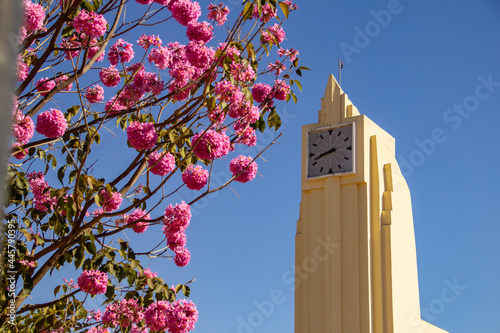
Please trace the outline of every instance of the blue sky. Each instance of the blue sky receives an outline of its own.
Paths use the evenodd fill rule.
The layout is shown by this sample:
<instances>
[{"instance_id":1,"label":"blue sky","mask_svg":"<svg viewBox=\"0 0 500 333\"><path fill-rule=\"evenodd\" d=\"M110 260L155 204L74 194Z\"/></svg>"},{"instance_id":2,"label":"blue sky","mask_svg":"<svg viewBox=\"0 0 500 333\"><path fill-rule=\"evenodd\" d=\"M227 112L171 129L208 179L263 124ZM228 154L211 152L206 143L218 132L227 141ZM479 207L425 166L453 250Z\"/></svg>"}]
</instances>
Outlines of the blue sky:
<instances>
[{"instance_id":1,"label":"blue sky","mask_svg":"<svg viewBox=\"0 0 500 333\"><path fill-rule=\"evenodd\" d=\"M195 331L210 333L256 332L263 333L293 332L294 297L288 276L294 264L294 234L299 214L301 125L315 123L329 73L337 74L337 58L343 57L342 88L357 108L395 137L397 153L411 191L417 248L421 306L427 320L449 332L458 333L480 332L498 333L500 306L499 266L500 246L500 227L497 209L500 200L498 171L500 139L498 135L500 95L500 67L498 60L500 49L500 2L491 0L465 1L400 1L386 26L374 27L375 18L371 11L378 13L397 3L392 1L297 1L299 11L293 12L285 27L287 34L286 47L294 46L299 49L302 64L312 68L301 80L304 88L297 103L278 107L284 121L284 135L259 163L259 171L262 175L249 184L232 184L239 197L228 190L214 198L194 217L188 233L193 258L188 270L171 272L171 264L163 267L166 276L196 277L192 295L200 311L200 318ZM452 303L441 302L441 293L449 283L456 283L464 288ZM273 297L278 301L271 312L259 310L258 306ZM368 27L372 36L367 43L356 39L357 29L364 31ZM348 44L358 49L352 54L344 53L341 46ZM440 129L445 134L432 144L433 132ZM464 111L458 113L461 104Z\"/></svg>"},{"instance_id":2,"label":"blue sky","mask_svg":"<svg viewBox=\"0 0 500 333\"><path fill-rule=\"evenodd\" d=\"M297 93L298 103L279 104L277 109L281 116L283 137L259 159L259 175L248 184L233 183L231 187L193 206L194 215L187 233L192 259L188 267L180 268L165 260L152 261L149 266L171 284L183 283L194 278L191 297L201 313L194 332L217 333L291 333L294 325L294 299L291 275L294 265L294 244L296 221L299 217L301 125L315 123L329 74L337 75L337 58L343 58L342 87L359 111L373 120L396 139L397 158L400 162L412 195L418 262L421 306L428 321L452 333L498 333L500 306L499 266L500 262L500 225L496 209L500 200L498 171L500 138L498 134L500 95L500 66L497 61L500 50L500 2L495 0L456 1L404 0L399 1L297 0L299 10L292 13L285 27L287 39L282 46L298 48L302 64L311 68L301 80L304 92ZM443 303L440 295L449 283L463 286L453 303ZM240 151L245 155L257 153L275 138L266 133L259 138L257 147ZM241 0L224 1L234 14L239 11ZM175 32L159 32L164 41L170 41ZM115 150L102 155L103 160L122 152ZM157 238L158 231L148 230L146 237ZM274 300L273 308L260 308L270 300ZM389 9L393 12L388 17L380 13ZM150 245L150 238L136 246ZM203 9L211 2L200 0ZM359 31L368 37L363 40ZM222 180L226 173L217 175ZM441 133L436 141L436 131Z\"/></svg>"}]
</instances>

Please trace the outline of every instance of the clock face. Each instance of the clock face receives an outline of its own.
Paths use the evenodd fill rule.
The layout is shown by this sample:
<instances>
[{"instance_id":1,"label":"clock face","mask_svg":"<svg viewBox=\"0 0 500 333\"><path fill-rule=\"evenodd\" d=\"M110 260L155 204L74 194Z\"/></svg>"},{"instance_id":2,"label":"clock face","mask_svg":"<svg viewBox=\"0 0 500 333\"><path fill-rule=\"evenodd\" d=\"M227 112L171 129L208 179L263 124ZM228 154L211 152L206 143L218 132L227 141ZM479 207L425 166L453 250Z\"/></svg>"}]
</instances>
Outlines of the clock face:
<instances>
[{"instance_id":1,"label":"clock face","mask_svg":"<svg viewBox=\"0 0 500 333\"><path fill-rule=\"evenodd\" d=\"M354 151L355 147L354 142L354 129L353 124L344 125L325 129L313 130L308 133L307 177L311 178L320 176L342 174L354 172Z\"/></svg>"}]
</instances>

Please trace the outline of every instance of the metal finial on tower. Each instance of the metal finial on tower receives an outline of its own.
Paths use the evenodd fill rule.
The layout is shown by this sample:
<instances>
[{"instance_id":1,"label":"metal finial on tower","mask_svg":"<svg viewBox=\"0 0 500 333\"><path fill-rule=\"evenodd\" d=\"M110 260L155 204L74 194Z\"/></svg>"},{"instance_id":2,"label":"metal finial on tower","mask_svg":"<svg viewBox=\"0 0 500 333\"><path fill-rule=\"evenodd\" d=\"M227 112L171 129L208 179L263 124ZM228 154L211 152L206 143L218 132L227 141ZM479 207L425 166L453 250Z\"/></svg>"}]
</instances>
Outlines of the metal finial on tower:
<instances>
[{"instance_id":1,"label":"metal finial on tower","mask_svg":"<svg viewBox=\"0 0 500 333\"><path fill-rule=\"evenodd\" d=\"M339 60L338 65L338 81L340 87L341 85L341 71L343 67L343 63L341 62L341 58L337 59Z\"/></svg>"}]
</instances>

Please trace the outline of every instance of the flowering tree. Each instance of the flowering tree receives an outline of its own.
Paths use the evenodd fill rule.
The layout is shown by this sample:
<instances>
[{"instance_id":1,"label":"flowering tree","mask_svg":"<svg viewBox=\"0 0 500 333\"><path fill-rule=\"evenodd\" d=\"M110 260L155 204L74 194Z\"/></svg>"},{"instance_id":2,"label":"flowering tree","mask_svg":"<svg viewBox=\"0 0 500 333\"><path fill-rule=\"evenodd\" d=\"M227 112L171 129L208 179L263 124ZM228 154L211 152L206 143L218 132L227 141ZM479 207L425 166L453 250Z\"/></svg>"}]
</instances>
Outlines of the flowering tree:
<instances>
[{"instance_id":1,"label":"flowering tree","mask_svg":"<svg viewBox=\"0 0 500 333\"><path fill-rule=\"evenodd\" d=\"M297 50L283 48L285 33L281 24L297 6L290 1L263 0L243 1L241 13L231 18L230 10L222 4L209 4L204 14L208 21L203 21L201 4L188 0L40 0L36 2L24 1L24 23L19 35L18 79L13 106L12 153L8 171L9 199L5 207L6 225L2 241L4 245L1 298L3 331L78 332L187 332L193 329L199 315L194 304L189 299L189 282L172 287L140 262L142 257L169 258L179 267L186 266L190 260L185 231L191 220L190 205L203 197L227 187L231 181L248 182L255 177L257 170L256 157L235 154L238 145L256 146L256 131L277 130L281 124L274 102L297 100L290 86L301 84L290 75L301 74ZM143 233L149 228L161 228L165 240L146 252L136 253L128 242L114 237L119 232ZM37 304L36 291L53 270L64 270L68 278L54 290L55 300ZM142 32L152 26L183 32L178 41L163 42L159 35L147 35ZM103 149L116 149L116 140L121 140L120 152L130 158L126 164L102 159ZM216 187L210 178L216 168L227 168L233 177L226 183ZM101 309L86 308L86 300L100 294L107 298ZM175 195L187 191L198 191L192 202L174 201ZM102 134L114 131L117 139L113 140ZM213 42L216 36L223 42Z\"/></svg>"}]
</instances>

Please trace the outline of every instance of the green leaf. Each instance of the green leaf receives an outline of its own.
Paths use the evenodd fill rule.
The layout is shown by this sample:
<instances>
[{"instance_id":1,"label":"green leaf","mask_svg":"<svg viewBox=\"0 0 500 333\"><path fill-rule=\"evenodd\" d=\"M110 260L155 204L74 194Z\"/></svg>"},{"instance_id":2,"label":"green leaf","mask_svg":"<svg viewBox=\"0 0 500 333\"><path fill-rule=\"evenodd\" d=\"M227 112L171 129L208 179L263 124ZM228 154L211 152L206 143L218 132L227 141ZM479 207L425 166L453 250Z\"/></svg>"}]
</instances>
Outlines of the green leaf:
<instances>
[{"instance_id":1,"label":"green leaf","mask_svg":"<svg viewBox=\"0 0 500 333\"><path fill-rule=\"evenodd\" d=\"M249 2L249 3L246 4L242 12L243 18L245 21L252 18L253 12L253 4Z\"/></svg>"},{"instance_id":2,"label":"green leaf","mask_svg":"<svg viewBox=\"0 0 500 333\"><path fill-rule=\"evenodd\" d=\"M102 195L100 194L96 194L94 197L95 202L97 206L102 207L103 203L104 203L104 199Z\"/></svg>"},{"instance_id":3,"label":"green leaf","mask_svg":"<svg viewBox=\"0 0 500 333\"><path fill-rule=\"evenodd\" d=\"M182 289L183 285L182 284L178 284L175 288L175 292L176 294Z\"/></svg>"},{"instance_id":4,"label":"green leaf","mask_svg":"<svg viewBox=\"0 0 500 333\"><path fill-rule=\"evenodd\" d=\"M288 19L289 13L290 12L289 9L288 5L282 2L280 2L279 5L286 19Z\"/></svg>"},{"instance_id":5,"label":"green leaf","mask_svg":"<svg viewBox=\"0 0 500 333\"><path fill-rule=\"evenodd\" d=\"M207 103L207 107L209 111L211 111L215 109L216 105L216 100L214 96L213 96L209 98L208 97Z\"/></svg>"},{"instance_id":6,"label":"green leaf","mask_svg":"<svg viewBox=\"0 0 500 333\"><path fill-rule=\"evenodd\" d=\"M86 244L85 242L85 249L90 253L88 254L95 255L96 253L96 248L95 244L91 242L87 242Z\"/></svg>"},{"instance_id":7,"label":"green leaf","mask_svg":"<svg viewBox=\"0 0 500 333\"><path fill-rule=\"evenodd\" d=\"M190 293L190 289L189 286L185 285L182 286L182 291L185 296L188 297L189 297Z\"/></svg>"},{"instance_id":8,"label":"green leaf","mask_svg":"<svg viewBox=\"0 0 500 333\"><path fill-rule=\"evenodd\" d=\"M23 277L23 287L22 294L26 296L30 295L33 288L33 281L31 277L27 274L26 273Z\"/></svg>"},{"instance_id":9,"label":"green leaf","mask_svg":"<svg viewBox=\"0 0 500 333\"><path fill-rule=\"evenodd\" d=\"M302 73L300 69L297 69L296 71L297 75L302 76Z\"/></svg>"},{"instance_id":10,"label":"green leaf","mask_svg":"<svg viewBox=\"0 0 500 333\"><path fill-rule=\"evenodd\" d=\"M292 80L292 82L295 82L299 88L300 91L302 91L302 86L300 81L296 80Z\"/></svg>"},{"instance_id":11,"label":"green leaf","mask_svg":"<svg viewBox=\"0 0 500 333\"><path fill-rule=\"evenodd\" d=\"M76 253L74 253L75 259L75 263L74 261L75 266L77 269L81 267L84 261L85 257L84 246L80 246L76 248Z\"/></svg>"}]
</instances>

